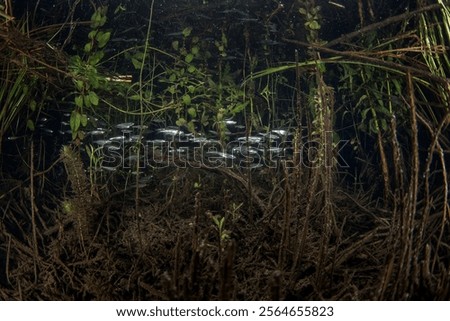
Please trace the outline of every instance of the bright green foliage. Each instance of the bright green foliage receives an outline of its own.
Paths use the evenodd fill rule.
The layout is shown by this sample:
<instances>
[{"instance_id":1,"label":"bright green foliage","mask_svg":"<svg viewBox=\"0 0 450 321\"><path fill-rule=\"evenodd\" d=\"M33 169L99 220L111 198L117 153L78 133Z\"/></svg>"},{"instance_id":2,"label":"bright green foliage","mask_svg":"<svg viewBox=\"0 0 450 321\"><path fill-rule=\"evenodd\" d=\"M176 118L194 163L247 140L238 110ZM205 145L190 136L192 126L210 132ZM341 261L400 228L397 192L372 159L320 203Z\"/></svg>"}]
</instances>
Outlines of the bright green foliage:
<instances>
[{"instance_id":1,"label":"bright green foliage","mask_svg":"<svg viewBox=\"0 0 450 321\"><path fill-rule=\"evenodd\" d=\"M88 118L86 113L85 108L93 108L99 106L100 98L95 91L105 88L107 85L106 79L98 73L98 65L104 56L104 48L110 39L111 33L100 29L106 22L107 7L100 7L94 13L91 18L91 26L92 30L88 33L88 41L85 45L83 50L85 55L83 58L77 55L71 58L69 69L71 73L76 91L74 99L75 107L71 114L70 121L70 125L72 132L72 139L83 139L84 135L80 128L86 126L88 122Z\"/></svg>"},{"instance_id":2,"label":"bright green foliage","mask_svg":"<svg viewBox=\"0 0 450 321\"><path fill-rule=\"evenodd\" d=\"M304 23L305 28L308 33L307 36L307 41L311 43L317 43L319 38L318 33L321 27L320 23L321 19L320 12L320 6L316 6L314 0L306 0L301 2L301 6L299 9L300 14L303 18L305 22Z\"/></svg>"},{"instance_id":3,"label":"bright green foliage","mask_svg":"<svg viewBox=\"0 0 450 321\"><path fill-rule=\"evenodd\" d=\"M158 81L162 86L161 92L158 96L163 104L174 104L175 122L178 126L184 126L191 132L207 127L213 127L221 134L226 131L222 120L242 112L248 104L244 98L244 92L234 81L230 74L229 67L220 60L218 70L210 70L205 67L209 64L205 61L211 57L210 50L217 50L219 57L226 57L227 38L223 33L220 41L216 41L213 48L209 48L207 43L192 35L193 29L187 26L182 32L182 40L173 40L171 47L174 51L175 62L164 66L164 72Z\"/></svg>"}]
</instances>

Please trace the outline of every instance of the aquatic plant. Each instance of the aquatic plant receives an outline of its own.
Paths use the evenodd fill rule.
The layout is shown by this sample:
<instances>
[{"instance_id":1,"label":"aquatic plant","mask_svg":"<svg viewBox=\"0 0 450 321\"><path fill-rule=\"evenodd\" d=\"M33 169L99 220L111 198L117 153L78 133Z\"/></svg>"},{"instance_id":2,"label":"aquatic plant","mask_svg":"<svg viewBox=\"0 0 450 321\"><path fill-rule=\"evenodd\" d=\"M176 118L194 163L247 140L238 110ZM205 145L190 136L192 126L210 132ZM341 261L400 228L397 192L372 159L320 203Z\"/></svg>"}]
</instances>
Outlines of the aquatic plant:
<instances>
[{"instance_id":1,"label":"aquatic plant","mask_svg":"<svg viewBox=\"0 0 450 321\"><path fill-rule=\"evenodd\" d=\"M0 145L4 140L4 134L9 133L12 138L22 134L26 127L31 131L35 131L36 120L39 116L47 98L48 89L52 87L55 74L63 74L65 72L52 64L61 63L60 56L55 54L51 48L45 46L41 39L33 39L27 29L28 23L26 19L14 19L11 6L6 7L2 5L0 9L0 45L2 49L0 55L0 103L1 107L0 114ZM51 61L46 61L44 56L53 55Z\"/></svg>"},{"instance_id":2,"label":"aquatic plant","mask_svg":"<svg viewBox=\"0 0 450 321\"><path fill-rule=\"evenodd\" d=\"M85 108L94 108L98 106L100 101L99 97L95 91L106 87L106 78L99 73L97 65L103 58L105 54L103 50L107 44L110 38L110 32L100 30L106 22L106 17L107 7L98 7L91 17L91 30L88 35L89 41L85 44L83 49L85 54L83 58L78 55L72 56L69 67L75 88L77 92L74 99L75 107L70 116L70 126L72 133L72 140L76 139L83 140L84 136L83 132L79 130L80 126L85 127L88 122L88 117Z\"/></svg>"}]
</instances>

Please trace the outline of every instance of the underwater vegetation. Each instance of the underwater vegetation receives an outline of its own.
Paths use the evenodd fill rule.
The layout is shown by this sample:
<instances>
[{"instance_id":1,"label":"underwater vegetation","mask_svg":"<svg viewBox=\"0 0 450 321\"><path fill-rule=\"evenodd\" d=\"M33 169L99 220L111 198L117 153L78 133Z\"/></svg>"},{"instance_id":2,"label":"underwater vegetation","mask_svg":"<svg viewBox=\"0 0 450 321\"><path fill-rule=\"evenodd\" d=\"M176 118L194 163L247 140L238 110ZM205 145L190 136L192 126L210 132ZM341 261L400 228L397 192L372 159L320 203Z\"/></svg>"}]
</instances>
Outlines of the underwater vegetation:
<instances>
[{"instance_id":1,"label":"underwater vegetation","mask_svg":"<svg viewBox=\"0 0 450 321\"><path fill-rule=\"evenodd\" d=\"M9 300L442 300L450 300L450 207L449 203L450 103L449 58L450 13L448 0L386 1L264 0L230 1L46 1L6 0L0 6L0 299Z\"/></svg>"}]
</instances>

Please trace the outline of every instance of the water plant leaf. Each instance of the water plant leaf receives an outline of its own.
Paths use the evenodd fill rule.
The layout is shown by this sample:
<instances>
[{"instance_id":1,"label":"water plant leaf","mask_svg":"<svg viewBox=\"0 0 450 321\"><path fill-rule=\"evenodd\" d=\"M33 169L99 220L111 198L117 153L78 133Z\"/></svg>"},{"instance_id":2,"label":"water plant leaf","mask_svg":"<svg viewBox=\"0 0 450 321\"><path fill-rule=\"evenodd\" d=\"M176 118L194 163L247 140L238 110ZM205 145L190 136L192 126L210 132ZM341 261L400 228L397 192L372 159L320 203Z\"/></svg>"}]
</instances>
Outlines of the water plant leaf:
<instances>
[{"instance_id":1,"label":"water plant leaf","mask_svg":"<svg viewBox=\"0 0 450 321\"><path fill-rule=\"evenodd\" d=\"M81 122L81 115L80 113L76 111L72 111L69 122L71 130L72 130L72 134L76 134L80 126Z\"/></svg>"},{"instance_id":2,"label":"water plant leaf","mask_svg":"<svg viewBox=\"0 0 450 321\"><path fill-rule=\"evenodd\" d=\"M110 39L111 33L109 32L105 32L99 31L96 36L96 39L98 43L98 47L101 48L102 48L107 44Z\"/></svg>"},{"instance_id":3,"label":"water plant leaf","mask_svg":"<svg viewBox=\"0 0 450 321\"><path fill-rule=\"evenodd\" d=\"M169 81L171 82L175 82L176 78L176 73L175 75L174 73L169 76Z\"/></svg>"},{"instance_id":4,"label":"water plant leaf","mask_svg":"<svg viewBox=\"0 0 450 321\"><path fill-rule=\"evenodd\" d=\"M180 127L185 125L187 122L184 118L180 118L176 121L176 125Z\"/></svg>"},{"instance_id":5,"label":"water plant leaf","mask_svg":"<svg viewBox=\"0 0 450 321\"><path fill-rule=\"evenodd\" d=\"M310 29L315 30L319 30L321 27L317 20L314 20L310 21L308 25Z\"/></svg>"},{"instance_id":6,"label":"water plant leaf","mask_svg":"<svg viewBox=\"0 0 450 321\"><path fill-rule=\"evenodd\" d=\"M139 101L141 99L141 95L137 94L133 95L128 98L133 101Z\"/></svg>"},{"instance_id":7,"label":"water plant leaf","mask_svg":"<svg viewBox=\"0 0 450 321\"><path fill-rule=\"evenodd\" d=\"M197 112L195 108L194 107L190 107L187 112L188 112L189 115L193 118L195 118L197 116Z\"/></svg>"},{"instance_id":8,"label":"water plant leaf","mask_svg":"<svg viewBox=\"0 0 450 321\"><path fill-rule=\"evenodd\" d=\"M84 107L83 106L83 96L81 95L77 95L79 96L75 97L75 105L80 108Z\"/></svg>"},{"instance_id":9,"label":"water plant leaf","mask_svg":"<svg viewBox=\"0 0 450 321\"><path fill-rule=\"evenodd\" d=\"M190 95L186 94L184 96L183 94L182 100L185 105L187 105L191 104L191 99Z\"/></svg>"},{"instance_id":10,"label":"water plant leaf","mask_svg":"<svg viewBox=\"0 0 450 321\"><path fill-rule=\"evenodd\" d=\"M172 48L177 51L178 51L179 47L179 42L180 41L176 40L172 42Z\"/></svg>"},{"instance_id":11,"label":"water plant leaf","mask_svg":"<svg viewBox=\"0 0 450 321\"><path fill-rule=\"evenodd\" d=\"M186 55L185 60L186 63L191 63L194 57L195 56L191 53L190 53Z\"/></svg>"},{"instance_id":12,"label":"water plant leaf","mask_svg":"<svg viewBox=\"0 0 450 321\"><path fill-rule=\"evenodd\" d=\"M91 52L92 48L92 43L86 43L86 45L84 47L84 52L88 53Z\"/></svg>"},{"instance_id":13,"label":"water plant leaf","mask_svg":"<svg viewBox=\"0 0 450 321\"><path fill-rule=\"evenodd\" d=\"M187 27L183 29L182 34L184 38L185 36L185 38L189 36L190 35L192 31L192 27Z\"/></svg>"},{"instance_id":14,"label":"water plant leaf","mask_svg":"<svg viewBox=\"0 0 450 321\"><path fill-rule=\"evenodd\" d=\"M77 90L82 91L84 87L84 82L81 80L76 80L75 82L75 86Z\"/></svg>"},{"instance_id":15,"label":"water plant leaf","mask_svg":"<svg viewBox=\"0 0 450 321\"><path fill-rule=\"evenodd\" d=\"M192 133L196 132L195 131L195 125L193 121L189 121L186 126L187 126L187 129Z\"/></svg>"},{"instance_id":16,"label":"water plant leaf","mask_svg":"<svg viewBox=\"0 0 450 321\"><path fill-rule=\"evenodd\" d=\"M32 131L36 130L35 129L35 126L33 120L29 119L27 121L27 128L31 130Z\"/></svg>"},{"instance_id":17,"label":"water plant leaf","mask_svg":"<svg viewBox=\"0 0 450 321\"><path fill-rule=\"evenodd\" d=\"M104 53L103 51L99 51L94 53L88 58L88 63L91 65L95 65L99 63L102 58L104 57Z\"/></svg>"},{"instance_id":18,"label":"water plant leaf","mask_svg":"<svg viewBox=\"0 0 450 321\"><path fill-rule=\"evenodd\" d=\"M88 95L90 103L94 106L98 106L99 102L99 98L95 92L91 91L90 91Z\"/></svg>"},{"instance_id":19,"label":"water plant leaf","mask_svg":"<svg viewBox=\"0 0 450 321\"><path fill-rule=\"evenodd\" d=\"M92 105L90 100L89 95L84 95L83 98L83 102L86 107L91 107Z\"/></svg>"},{"instance_id":20,"label":"water plant leaf","mask_svg":"<svg viewBox=\"0 0 450 321\"><path fill-rule=\"evenodd\" d=\"M133 57L131 60L133 65L135 69L141 69L142 65L142 60L139 60Z\"/></svg>"},{"instance_id":21,"label":"water plant leaf","mask_svg":"<svg viewBox=\"0 0 450 321\"><path fill-rule=\"evenodd\" d=\"M193 55L197 55L199 52L199 47L195 46L191 48L191 52Z\"/></svg>"},{"instance_id":22,"label":"water plant leaf","mask_svg":"<svg viewBox=\"0 0 450 321\"><path fill-rule=\"evenodd\" d=\"M36 109L37 104L35 100L33 98L30 102L30 106L29 104L30 110L34 112Z\"/></svg>"},{"instance_id":23,"label":"water plant leaf","mask_svg":"<svg viewBox=\"0 0 450 321\"><path fill-rule=\"evenodd\" d=\"M89 32L88 37L88 39L92 40L95 39L95 38L97 34L97 30L91 30L93 31Z\"/></svg>"},{"instance_id":24,"label":"water plant leaf","mask_svg":"<svg viewBox=\"0 0 450 321\"><path fill-rule=\"evenodd\" d=\"M80 124L84 127L86 127L87 126L88 118L86 114L82 114L80 117Z\"/></svg>"}]
</instances>

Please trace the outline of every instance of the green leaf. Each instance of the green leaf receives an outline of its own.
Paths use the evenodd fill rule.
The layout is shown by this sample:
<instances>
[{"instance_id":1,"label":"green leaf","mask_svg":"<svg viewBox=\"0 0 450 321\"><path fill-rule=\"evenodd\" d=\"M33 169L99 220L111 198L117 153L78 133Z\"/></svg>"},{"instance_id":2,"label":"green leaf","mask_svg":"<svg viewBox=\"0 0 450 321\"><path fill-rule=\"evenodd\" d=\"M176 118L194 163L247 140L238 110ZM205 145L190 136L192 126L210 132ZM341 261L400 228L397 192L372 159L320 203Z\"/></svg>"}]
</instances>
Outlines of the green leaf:
<instances>
[{"instance_id":1,"label":"green leaf","mask_svg":"<svg viewBox=\"0 0 450 321\"><path fill-rule=\"evenodd\" d=\"M178 51L179 47L179 42L180 41L176 40L172 42L172 48L176 51Z\"/></svg>"},{"instance_id":2,"label":"green leaf","mask_svg":"<svg viewBox=\"0 0 450 321\"><path fill-rule=\"evenodd\" d=\"M195 46L191 48L191 52L193 55L197 55L199 52L199 48L196 46Z\"/></svg>"},{"instance_id":3,"label":"green leaf","mask_svg":"<svg viewBox=\"0 0 450 321\"><path fill-rule=\"evenodd\" d=\"M142 61L135 58L132 58L131 60L133 65L135 69L141 69L142 65Z\"/></svg>"},{"instance_id":4,"label":"green leaf","mask_svg":"<svg viewBox=\"0 0 450 321\"><path fill-rule=\"evenodd\" d=\"M98 41L98 46L99 48L103 48L108 42L110 39L111 33L109 32L104 32L100 31L96 36L96 40Z\"/></svg>"},{"instance_id":5,"label":"green leaf","mask_svg":"<svg viewBox=\"0 0 450 321\"><path fill-rule=\"evenodd\" d=\"M133 101L140 101L141 99L141 95L137 94L133 95L128 98Z\"/></svg>"},{"instance_id":6,"label":"green leaf","mask_svg":"<svg viewBox=\"0 0 450 321\"><path fill-rule=\"evenodd\" d=\"M80 118L80 124L84 127L86 127L87 126L88 118L86 114L82 114Z\"/></svg>"},{"instance_id":7,"label":"green leaf","mask_svg":"<svg viewBox=\"0 0 450 321\"><path fill-rule=\"evenodd\" d=\"M190 65L187 70L189 73L192 73L196 71L196 67L191 65Z\"/></svg>"},{"instance_id":8,"label":"green leaf","mask_svg":"<svg viewBox=\"0 0 450 321\"><path fill-rule=\"evenodd\" d=\"M94 106L98 106L99 102L99 98L95 92L91 91L90 91L88 95L90 103Z\"/></svg>"},{"instance_id":9,"label":"green leaf","mask_svg":"<svg viewBox=\"0 0 450 321\"><path fill-rule=\"evenodd\" d=\"M27 122L27 128L31 130L32 131L36 130L35 129L34 122L30 119L28 119Z\"/></svg>"},{"instance_id":10,"label":"green leaf","mask_svg":"<svg viewBox=\"0 0 450 321\"><path fill-rule=\"evenodd\" d=\"M84 87L84 82L81 80L76 80L75 82L75 86L78 91L82 91Z\"/></svg>"},{"instance_id":11,"label":"green leaf","mask_svg":"<svg viewBox=\"0 0 450 321\"><path fill-rule=\"evenodd\" d=\"M180 118L176 121L176 125L180 127L185 125L187 122L184 118Z\"/></svg>"},{"instance_id":12,"label":"green leaf","mask_svg":"<svg viewBox=\"0 0 450 321\"><path fill-rule=\"evenodd\" d=\"M197 114L197 112L195 108L194 107L190 107L187 111L187 112L192 118L196 118Z\"/></svg>"},{"instance_id":13,"label":"green leaf","mask_svg":"<svg viewBox=\"0 0 450 321\"><path fill-rule=\"evenodd\" d=\"M83 95L83 102L86 107L91 107L92 105L90 100L89 95L85 95L84 97Z\"/></svg>"},{"instance_id":14,"label":"green leaf","mask_svg":"<svg viewBox=\"0 0 450 321\"><path fill-rule=\"evenodd\" d=\"M184 94L186 95L183 95L182 100L185 105L187 105L191 104L191 98L188 94Z\"/></svg>"},{"instance_id":15,"label":"green leaf","mask_svg":"<svg viewBox=\"0 0 450 321\"><path fill-rule=\"evenodd\" d=\"M247 101L243 103L240 103L236 104L236 106L231 110L232 114L236 114L242 112L245 108L249 102Z\"/></svg>"},{"instance_id":16,"label":"green leaf","mask_svg":"<svg viewBox=\"0 0 450 321\"><path fill-rule=\"evenodd\" d=\"M88 53L91 52L92 48L92 43L87 43L84 47L84 52Z\"/></svg>"},{"instance_id":17,"label":"green leaf","mask_svg":"<svg viewBox=\"0 0 450 321\"><path fill-rule=\"evenodd\" d=\"M167 88L167 90L170 94L174 95L172 94L175 94L176 90L175 86L169 86L171 87Z\"/></svg>"},{"instance_id":18,"label":"green leaf","mask_svg":"<svg viewBox=\"0 0 450 321\"><path fill-rule=\"evenodd\" d=\"M313 20L313 22L312 20L309 26L312 30L319 30L321 27L317 20Z\"/></svg>"},{"instance_id":19,"label":"green leaf","mask_svg":"<svg viewBox=\"0 0 450 321\"><path fill-rule=\"evenodd\" d=\"M299 11L300 14L305 15L307 14L306 9L302 8L300 8Z\"/></svg>"},{"instance_id":20,"label":"green leaf","mask_svg":"<svg viewBox=\"0 0 450 321\"><path fill-rule=\"evenodd\" d=\"M228 40L225 33L223 32L222 31L221 41L225 47L226 45L227 47Z\"/></svg>"},{"instance_id":21,"label":"green leaf","mask_svg":"<svg viewBox=\"0 0 450 321\"><path fill-rule=\"evenodd\" d=\"M183 37L187 37L191 34L192 30L192 27L185 27L187 28L183 29L182 33Z\"/></svg>"},{"instance_id":22,"label":"green leaf","mask_svg":"<svg viewBox=\"0 0 450 321\"><path fill-rule=\"evenodd\" d=\"M72 131L72 134L76 134L80 126L81 122L81 114L76 111L72 111L69 123L70 123L70 127Z\"/></svg>"},{"instance_id":23,"label":"green leaf","mask_svg":"<svg viewBox=\"0 0 450 321\"><path fill-rule=\"evenodd\" d=\"M171 74L169 77L169 81L171 82L175 82L176 78L176 75L175 74Z\"/></svg>"},{"instance_id":24,"label":"green leaf","mask_svg":"<svg viewBox=\"0 0 450 321\"><path fill-rule=\"evenodd\" d=\"M386 119L381 119L381 129L384 131L386 131L388 127Z\"/></svg>"},{"instance_id":25,"label":"green leaf","mask_svg":"<svg viewBox=\"0 0 450 321\"><path fill-rule=\"evenodd\" d=\"M35 100L33 98L30 102L30 108L32 112L33 110L33 113L36 109L37 104Z\"/></svg>"},{"instance_id":26,"label":"green leaf","mask_svg":"<svg viewBox=\"0 0 450 321\"><path fill-rule=\"evenodd\" d=\"M84 107L83 106L83 95L78 95L80 96L75 97L75 105L80 108Z\"/></svg>"},{"instance_id":27,"label":"green leaf","mask_svg":"<svg viewBox=\"0 0 450 321\"><path fill-rule=\"evenodd\" d=\"M189 121L186 126L187 126L187 129L192 133L196 132L195 131L195 125L193 121Z\"/></svg>"},{"instance_id":28,"label":"green leaf","mask_svg":"<svg viewBox=\"0 0 450 321\"><path fill-rule=\"evenodd\" d=\"M186 63L191 63L194 57L194 55L190 53L186 55L185 60Z\"/></svg>"},{"instance_id":29,"label":"green leaf","mask_svg":"<svg viewBox=\"0 0 450 321\"><path fill-rule=\"evenodd\" d=\"M102 16L99 23L99 26L103 26L106 22L107 21L107 17L106 16Z\"/></svg>"},{"instance_id":30,"label":"green leaf","mask_svg":"<svg viewBox=\"0 0 450 321\"><path fill-rule=\"evenodd\" d=\"M88 62L89 64L95 66L93 65L97 65L104 56L104 52L103 51L99 51L94 53L90 56L89 55Z\"/></svg>"},{"instance_id":31,"label":"green leaf","mask_svg":"<svg viewBox=\"0 0 450 321\"><path fill-rule=\"evenodd\" d=\"M88 38L91 40L95 39L97 32L97 30L92 30L90 33L89 31Z\"/></svg>"}]
</instances>

